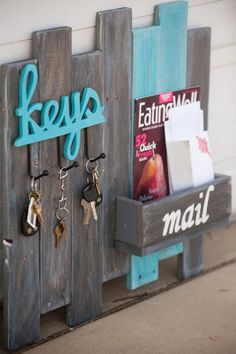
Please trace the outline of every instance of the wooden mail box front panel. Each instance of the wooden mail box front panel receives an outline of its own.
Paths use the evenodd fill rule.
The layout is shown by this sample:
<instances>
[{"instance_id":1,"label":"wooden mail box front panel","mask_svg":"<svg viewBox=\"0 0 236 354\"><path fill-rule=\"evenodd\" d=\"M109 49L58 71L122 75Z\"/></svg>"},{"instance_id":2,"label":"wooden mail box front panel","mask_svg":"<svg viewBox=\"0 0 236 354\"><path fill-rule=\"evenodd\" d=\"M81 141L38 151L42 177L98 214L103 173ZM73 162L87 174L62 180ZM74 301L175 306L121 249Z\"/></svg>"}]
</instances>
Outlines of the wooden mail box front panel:
<instances>
[{"instance_id":1,"label":"wooden mail box front panel","mask_svg":"<svg viewBox=\"0 0 236 354\"><path fill-rule=\"evenodd\" d=\"M231 212L231 179L227 176L217 175L211 183L207 184L178 193L162 199L143 204L143 203L127 198L117 198L117 213L116 240L140 247L145 247L173 238L178 235L184 236L205 232L218 227L225 223L228 219Z\"/></svg>"}]
</instances>

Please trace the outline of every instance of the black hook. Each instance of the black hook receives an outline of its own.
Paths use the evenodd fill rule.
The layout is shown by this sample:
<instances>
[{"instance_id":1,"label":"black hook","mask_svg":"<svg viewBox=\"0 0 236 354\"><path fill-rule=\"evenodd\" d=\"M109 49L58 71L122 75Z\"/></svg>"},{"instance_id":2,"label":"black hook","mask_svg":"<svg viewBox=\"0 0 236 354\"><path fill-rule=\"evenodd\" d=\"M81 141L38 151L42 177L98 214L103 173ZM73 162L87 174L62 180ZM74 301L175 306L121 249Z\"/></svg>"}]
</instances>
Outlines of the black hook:
<instances>
[{"instance_id":1,"label":"black hook","mask_svg":"<svg viewBox=\"0 0 236 354\"><path fill-rule=\"evenodd\" d=\"M67 171L73 168L75 168L79 166L79 164L76 160L74 163L73 161L73 164L68 167L62 169L65 171Z\"/></svg>"},{"instance_id":2,"label":"black hook","mask_svg":"<svg viewBox=\"0 0 236 354\"><path fill-rule=\"evenodd\" d=\"M95 162L100 159L104 159L106 158L106 154L102 152L98 157L94 158L89 158L88 153L88 128L84 129L85 131L85 152L87 160L89 160L91 162Z\"/></svg>"},{"instance_id":3,"label":"black hook","mask_svg":"<svg viewBox=\"0 0 236 354\"><path fill-rule=\"evenodd\" d=\"M100 159L105 159L106 158L106 154L105 153L101 153L100 155L95 158L89 159L90 162L95 162Z\"/></svg>"},{"instance_id":4,"label":"black hook","mask_svg":"<svg viewBox=\"0 0 236 354\"><path fill-rule=\"evenodd\" d=\"M30 177L35 179L33 180L37 180L44 176L48 176L49 174L48 170L44 170L42 174L41 174L36 177L30 176Z\"/></svg>"}]
</instances>

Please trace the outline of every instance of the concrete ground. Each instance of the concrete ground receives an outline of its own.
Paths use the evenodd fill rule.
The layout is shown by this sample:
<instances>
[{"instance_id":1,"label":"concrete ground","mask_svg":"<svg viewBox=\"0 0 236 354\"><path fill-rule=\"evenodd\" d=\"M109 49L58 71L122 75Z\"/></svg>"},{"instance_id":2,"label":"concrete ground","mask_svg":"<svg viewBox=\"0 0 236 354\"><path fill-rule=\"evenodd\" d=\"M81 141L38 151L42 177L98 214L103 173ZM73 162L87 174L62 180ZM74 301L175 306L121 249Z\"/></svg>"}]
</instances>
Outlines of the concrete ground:
<instances>
[{"instance_id":1,"label":"concrete ground","mask_svg":"<svg viewBox=\"0 0 236 354\"><path fill-rule=\"evenodd\" d=\"M160 279L134 291L127 291L126 286L125 276L110 281L103 284L103 303L102 310L103 314L107 314L111 311L115 311L147 297L169 289L168 291L149 300L144 303L151 304L155 301L157 305L147 312L147 317L153 311L154 319L150 317L155 335L146 324L147 318L143 316L144 310L139 310L143 318L130 318L126 323L136 322L124 331L124 346L122 346L122 336L119 327L123 328L124 324L119 320L117 324L118 329L111 327L109 317L72 331L66 324L66 308L61 308L41 316L41 333L39 344L56 336L56 340L45 345L39 346L36 353L86 353L110 353L134 353L130 349L135 348L136 352L145 354L150 352L155 353L185 353L185 346L188 353L211 353L210 348L202 350L198 345L192 350L188 351L186 341L192 341L191 332L185 333L185 322L179 326L181 319L179 314L172 319L170 314L166 311L166 319L165 324L161 323L164 314L159 311L159 305L167 295L174 301L166 302L166 307L175 313L173 309L189 303L189 298L178 301L178 296L172 294L181 294L185 295L184 289L192 286L196 283L197 290L193 290L191 294L196 307L200 312L198 322L202 316L204 320L205 311L204 307L199 307L199 294L206 292L206 300L212 287L205 286L205 279L212 278L210 273L203 275L203 281L199 278L193 278L190 283L179 282L176 272L177 268L177 256L160 262ZM204 270L208 272L236 261L236 223L232 223L230 226L204 236L205 244ZM228 268L223 267L221 271L217 270L214 274L219 275L219 292L226 301L235 288L233 279L230 285L226 287L220 274L228 274ZM187 305L181 310L188 318L189 328L193 327L195 338L205 334L198 329L195 331L195 321L190 318L195 315ZM3 323L0 293L0 354L5 354L8 352L3 349ZM133 307L111 316L111 324L117 315L126 318L131 310L137 312ZM223 354L236 353L236 349L220 348L218 352L212 344L213 352ZM75 337L69 342L65 339L65 346L61 344L67 336L57 337L66 332L76 333ZM169 349L163 344L163 340L168 340L170 346L173 340L175 344L174 348ZM132 344L133 336L138 336L137 345L140 351L136 350L136 345ZM233 298L229 305L229 314L234 313ZM218 343L218 336L209 335L209 340ZM177 346L176 336L182 343L183 348ZM150 342L148 336L150 330L151 337L149 350L145 344ZM130 336L130 344L125 341L127 332ZM212 293L212 299L213 305L218 298ZM114 345L115 341L120 341L121 348ZM73 342L80 347L73 350ZM173 326L178 330L181 334L173 331ZM221 305L216 304L216 308L220 311ZM21 348L21 353L29 348ZM86 340L90 342L86 348ZM105 335L100 332L102 327ZM205 342L199 339L200 344ZM231 289L229 295L227 289ZM139 326L142 326L137 333ZM145 305L147 309L151 307ZM166 336L162 333L166 331ZM146 348L142 350L144 344ZM195 292L197 295L195 301Z\"/></svg>"},{"instance_id":2,"label":"concrete ground","mask_svg":"<svg viewBox=\"0 0 236 354\"><path fill-rule=\"evenodd\" d=\"M119 312L74 330L56 339L29 350L26 354L72 354L76 353L83 354L151 354L155 353L170 354L196 354L200 353L209 354L236 354L236 263L229 265L191 280L169 291L164 292Z\"/></svg>"}]
</instances>

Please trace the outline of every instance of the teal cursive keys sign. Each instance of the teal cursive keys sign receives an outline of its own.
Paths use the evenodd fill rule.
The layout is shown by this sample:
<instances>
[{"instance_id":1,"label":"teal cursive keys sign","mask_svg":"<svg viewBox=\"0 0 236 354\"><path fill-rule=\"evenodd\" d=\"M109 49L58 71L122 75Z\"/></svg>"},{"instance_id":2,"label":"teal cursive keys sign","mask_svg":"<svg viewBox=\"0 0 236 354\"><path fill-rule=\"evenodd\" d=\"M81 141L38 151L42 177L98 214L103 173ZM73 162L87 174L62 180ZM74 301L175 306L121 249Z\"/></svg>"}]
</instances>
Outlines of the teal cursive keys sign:
<instances>
[{"instance_id":1,"label":"teal cursive keys sign","mask_svg":"<svg viewBox=\"0 0 236 354\"><path fill-rule=\"evenodd\" d=\"M70 96L62 96L60 102L52 99L43 103L39 102L31 103L32 98L36 89L38 81L38 73L36 65L32 64L26 64L22 70L19 83L19 105L16 109L15 113L19 118L19 137L15 140L14 145L18 147L66 135L64 150L65 159L73 160L78 156L80 145L80 130L86 128L105 122L103 114L103 107L101 104L100 99L96 91L91 88L85 88L82 93L76 91L72 92ZM31 115L36 111L40 111L40 124L36 123Z\"/></svg>"}]
</instances>

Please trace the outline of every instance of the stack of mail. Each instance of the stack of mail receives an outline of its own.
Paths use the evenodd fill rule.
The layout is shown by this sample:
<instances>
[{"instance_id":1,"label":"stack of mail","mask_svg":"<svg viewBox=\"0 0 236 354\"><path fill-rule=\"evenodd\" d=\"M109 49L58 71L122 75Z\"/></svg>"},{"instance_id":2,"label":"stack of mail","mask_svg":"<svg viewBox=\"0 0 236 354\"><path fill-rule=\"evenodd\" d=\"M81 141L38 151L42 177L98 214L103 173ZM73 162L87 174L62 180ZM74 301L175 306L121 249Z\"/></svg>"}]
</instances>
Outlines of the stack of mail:
<instances>
[{"instance_id":1,"label":"stack of mail","mask_svg":"<svg viewBox=\"0 0 236 354\"><path fill-rule=\"evenodd\" d=\"M167 152L168 166L170 193L176 192L185 189L198 186L211 181L214 179L213 167L208 136L208 132L204 130L204 123L203 112L200 107L200 102L196 102L173 108L169 110L169 120L165 122L165 135Z\"/></svg>"}]
</instances>

